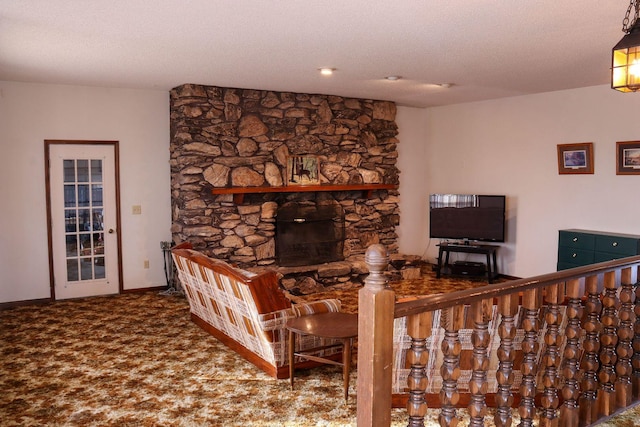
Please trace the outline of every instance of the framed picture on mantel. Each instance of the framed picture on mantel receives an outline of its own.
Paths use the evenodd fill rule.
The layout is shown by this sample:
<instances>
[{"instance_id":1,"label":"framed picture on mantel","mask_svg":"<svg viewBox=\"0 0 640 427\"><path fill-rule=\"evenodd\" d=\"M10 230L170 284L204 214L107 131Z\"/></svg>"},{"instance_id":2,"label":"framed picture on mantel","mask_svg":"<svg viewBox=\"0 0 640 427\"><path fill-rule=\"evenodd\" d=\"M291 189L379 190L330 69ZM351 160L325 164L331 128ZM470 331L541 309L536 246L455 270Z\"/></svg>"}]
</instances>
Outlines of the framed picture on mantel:
<instances>
[{"instance_id":1,"label":"framed picture on mantel","mask_svg":"<svg viewBox=\"0 0 640 427\"><path fill-rule=\"evenodd\" d=\"M640 141L629 141L625 142L616 142L616 158L617 162L616 175L623 175L640 174Z\"/></svg>"},{"instance_id":2,"label":"framed picture on mantel","mask_svg":"<svg viewBox=\"0 0 640 427\"><path fill-rule=\"evenodd\" d=\"M593 143L588 143L562 144L558 144L557 149L559 174L594 174L594 166Z\"/></svg>"},{"instance_id":3,"label":"framed picture on mantel","mask_svg":"<svg viewBox=\"0 0 640 427\"><path fill-rule=\"evenodd\" d=\"M296 185L317 185L320 183L319 174L319 164L318 156L312 155L300 155L296 156L289 156L287 159L287 183L289 186Z\"/></svg>"}]
</instances>

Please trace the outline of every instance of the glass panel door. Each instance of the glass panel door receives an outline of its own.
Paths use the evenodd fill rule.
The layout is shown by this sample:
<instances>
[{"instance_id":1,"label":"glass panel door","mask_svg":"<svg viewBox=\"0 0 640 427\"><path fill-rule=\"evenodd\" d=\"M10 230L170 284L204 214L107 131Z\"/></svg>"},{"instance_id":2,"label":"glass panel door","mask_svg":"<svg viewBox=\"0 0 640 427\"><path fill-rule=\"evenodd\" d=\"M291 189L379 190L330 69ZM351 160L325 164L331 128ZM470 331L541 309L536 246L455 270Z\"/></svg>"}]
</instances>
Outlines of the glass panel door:
<instances>
[{"instance_id":1,"label":"glass panel door","mask_svg":"<svg viewBox=\"0 0 640 427\"><path fill-rule=\"evenodd\" d=\"M56 299L75 298L118 293L120 287L119 280L119 253L117 231L116 171L115 164L116 145L106 143L86 144L63 143L49 145L49 181L51 225L54 295Z\"/></svg>"},{"instance_id":2,"label":"glass panel door","mask_svg":"<svg viewBox=\"0 0 640 427\"><path fill-rule=\"evenodd\" d=\"M64 177L64 195L65 227L67 278L69 282L86 280L105 279L104 240L103 201L102 193L103 183L103 161L99 159L63 159Z\"/></svg>"}]
</instances>

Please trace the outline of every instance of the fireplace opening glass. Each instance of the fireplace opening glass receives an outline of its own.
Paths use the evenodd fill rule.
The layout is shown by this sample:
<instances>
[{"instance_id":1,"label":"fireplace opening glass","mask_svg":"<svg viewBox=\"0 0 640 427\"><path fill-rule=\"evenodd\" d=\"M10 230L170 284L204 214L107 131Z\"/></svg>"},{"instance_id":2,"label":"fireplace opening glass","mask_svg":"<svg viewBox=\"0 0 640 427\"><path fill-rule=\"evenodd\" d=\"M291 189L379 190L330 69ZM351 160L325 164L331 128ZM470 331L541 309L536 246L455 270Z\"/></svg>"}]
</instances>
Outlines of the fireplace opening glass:
<instances>
[{"instance_id":1,"label":"fireplace opening glass","mask_svg":"<svg viewBox=\"0 0 640 427\"><path fill-rule=\"evenodd\" d=\"M276 219L276 258L279 266L297 266L312 265L343 260L344 236L344 212L341 206L336 202L329 204L313 204L309 205L296 202L291 202L279 207Z\"/></svg>"}]
</instances>

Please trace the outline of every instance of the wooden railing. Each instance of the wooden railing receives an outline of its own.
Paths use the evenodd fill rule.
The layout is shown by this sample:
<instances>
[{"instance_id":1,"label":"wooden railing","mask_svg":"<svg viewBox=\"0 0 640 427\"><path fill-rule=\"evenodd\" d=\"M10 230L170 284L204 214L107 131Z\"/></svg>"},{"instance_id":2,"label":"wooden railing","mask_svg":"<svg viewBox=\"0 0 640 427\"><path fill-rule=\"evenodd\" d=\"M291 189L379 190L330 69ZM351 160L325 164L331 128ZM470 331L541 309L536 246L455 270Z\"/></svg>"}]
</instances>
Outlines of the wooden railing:
<instances>
[{"instance_id":1,"label":"wooden railing","mask_svg":"<svg viewBox=\"0 0 640 427\"><path fill-rule=\"evenodd\" d=\"M442 364L439 368L442 378L442 387L439 393L439 422L441 426L455 426L458 421L460 348L458 332L462 327L461 307L469 304L472 320L473 366L466 409L470 417L470 426L483 426L487 408L488 325L490 307L495 304L500 314L498 332L500 343L497 354L499 364L496 373L497 389L493 397L495 426L513 426L513 407L516 401L521 426L532 426L534 418L539 418L539 426L580 426L589 425L635 403L640 400L640 286L637 282L640 256L636 256L452 293L431 295L399 303L384 274L390 259L383 245L372 245L364 256L370 273L359 293L359 314L357 412L358 427L389 426L391 421L393 351L393 324L395 318L407 317L407 334L412 338L407 357L411 367L407 383L409 391L407 407L408 426L423 426L427 410L426 341L431 333L433 315L439 309L444 335L441 346ZM519 388L513 393L515 317L519 312L522 317L519 322L524 333L521 343L522 356L518 367L523 376Z\"/></svg>"}]
</instances>

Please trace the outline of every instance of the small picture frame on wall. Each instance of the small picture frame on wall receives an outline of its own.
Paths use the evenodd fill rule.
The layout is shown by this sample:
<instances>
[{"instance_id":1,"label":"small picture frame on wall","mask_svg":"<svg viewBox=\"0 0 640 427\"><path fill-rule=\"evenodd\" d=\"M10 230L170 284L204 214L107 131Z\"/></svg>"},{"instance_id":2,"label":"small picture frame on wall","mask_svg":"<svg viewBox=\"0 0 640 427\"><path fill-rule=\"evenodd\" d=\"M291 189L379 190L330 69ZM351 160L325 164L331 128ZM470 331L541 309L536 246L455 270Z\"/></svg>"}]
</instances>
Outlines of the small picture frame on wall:
<instances>
[{"instance_id":1,"label":"small picture frame on wall","mask_svg":"<svg viewBox=\"0 0 640 427\"><path fill-rule=\"evenodd\" d=\"M625 141L625 142L616 142L616 162L617 166L616 171L616 175L640 175L640 141Z\"/></svg>"},{"instance_id":2,"label":"small picture frame on wall","mask_svg":"<svg viewBox=\"0 0 640 427\"><path fill-rule=\"evenodd\" d=\"M287 183L289 186L296 185L316 185L320 184L319 173L319 165L318 156L312 155L297 155L287 157Z\"/></svg>"},{"instance_id":3,"label":"small picture frame on wall","mask_svg":"<svg viewBox=\"0 0 640 427\"><path fill-rule=\"evenodd\" d=\"M557 148L558 158L558 166L559 174L594 174L594 166L593 143L588 143L562 144L558 144Z\"/></svg>"}]
</instances>

